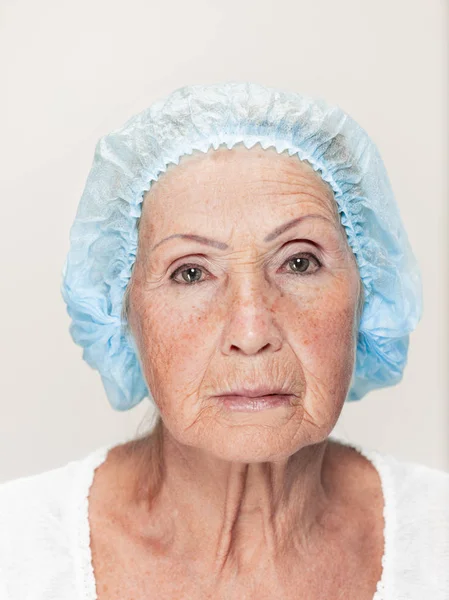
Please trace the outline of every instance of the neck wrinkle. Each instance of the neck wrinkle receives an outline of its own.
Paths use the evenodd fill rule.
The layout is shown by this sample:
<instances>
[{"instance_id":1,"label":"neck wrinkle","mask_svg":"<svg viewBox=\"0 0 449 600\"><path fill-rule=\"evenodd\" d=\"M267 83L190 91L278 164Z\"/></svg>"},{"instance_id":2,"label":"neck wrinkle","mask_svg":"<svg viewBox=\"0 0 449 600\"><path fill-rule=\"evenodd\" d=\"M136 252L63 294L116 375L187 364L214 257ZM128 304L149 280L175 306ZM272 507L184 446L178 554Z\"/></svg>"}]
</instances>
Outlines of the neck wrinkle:
<instances>
[{"instance_id":1,"label":"neck wrinkle","mask_svg":"<svg viewBox=\"0 0 449 600\"><path fill-rule=\"evenodd\" d=\"M190 558L218 577L230 568L236 573L249 571L264 561L273 565L289 556L296 557L306 555L322 524L322 519L330 504L330 489L323 477L328 440L304 447L285 460L259 463L239 463L222 460L200 449L181 445L168 433L160 418L149 436L136 441L135 450L139 446L137 471L139 475L134 488L137 500L153 523L158 523L160 539L169 540L170 551L181 557Z\"/></svg>"}]
</instances>

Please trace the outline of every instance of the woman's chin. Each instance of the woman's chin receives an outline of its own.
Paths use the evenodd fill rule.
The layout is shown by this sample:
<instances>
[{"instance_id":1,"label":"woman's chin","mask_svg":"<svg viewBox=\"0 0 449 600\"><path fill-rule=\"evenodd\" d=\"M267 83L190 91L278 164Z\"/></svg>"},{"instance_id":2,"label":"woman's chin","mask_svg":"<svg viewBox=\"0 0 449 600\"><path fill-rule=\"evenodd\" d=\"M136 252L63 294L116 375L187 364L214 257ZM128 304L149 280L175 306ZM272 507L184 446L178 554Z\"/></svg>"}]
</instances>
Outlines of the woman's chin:
<instances>
[{"instance_id":1,"label":"woman's chin","mask_svg":"<svg viewBox=\"0 0 449 600\"><path fill-rule=\"evenodd\" d=\"M303 412L299 411L296 419L292 407L281 406L276 408L251 412L237 411L232 412L224 417L220 414L215 421L215 427L209 424L207 435L202 436L202 449L210 452L222 460L242 462L261 462L279 460L287 458L297 451L301 445L301 437L306 440L305 430L303 436L299 435L301 431L301 427Z\"/></svg>"},{"instance_id":2,"label":"woman's chin","mask_svg":"<svg viewBox=\"0 0 449 600\"><path fill-rule=\"evenodd\" d=\"M264 462L272 462L287 459L295 453L298 449L297 447L287 443L283 444L278 444L272 439L264 445L261 445L261 440L256 440L246 439L240 443L239 441L230 439L228 443L219 445L213 444L209 451L218 458L224 461L231 462L253 463Z\"/></svg>"}]
</instances>

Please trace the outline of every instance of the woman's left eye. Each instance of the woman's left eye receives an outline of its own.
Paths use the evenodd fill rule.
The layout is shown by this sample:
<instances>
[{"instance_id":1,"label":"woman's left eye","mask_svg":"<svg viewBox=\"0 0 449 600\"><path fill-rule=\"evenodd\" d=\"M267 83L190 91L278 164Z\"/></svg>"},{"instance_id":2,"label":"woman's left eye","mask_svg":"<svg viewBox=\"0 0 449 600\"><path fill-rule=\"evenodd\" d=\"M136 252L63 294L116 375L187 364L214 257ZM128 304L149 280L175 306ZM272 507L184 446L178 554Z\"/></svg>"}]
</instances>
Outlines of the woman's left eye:
<instances>
[{"instance_id":1,"label":"woman's left eye","mask_svg":"<svg viewBox=\"0 0 449 600\"><path fill-rule=\"evenodd\" d=\"M314 254L310 253L302 253L293 256L287 260L284 264L291 264L293 273L303 273L306 275L311 275L318 271L321 266L321 264ZM315 263L315 270L309 271L308 269L311 263Z\"/></svg>"},{"instance_id":2,"label":"woman's left eye","mask_svg":"<svg viewBox=\"0 0 449 600\"><path fill-rule=\"evenodd\" d=\"M296 274L300 273L306 275L311 275L320 269L321 265L320 261L311 253L301 253L290 257L283 265L291 264L291 274ZM197 264L186 264L179 267L170 275L170 279L179 284L183 284L179 281L175 279L178 273L182 273L182 276L186 285L193 285L204 282L196 277L196 274L203 272L205 270ZM314 263L315 265L315 270L310 271L309 266Z\"/></svg>"}]
</instances>

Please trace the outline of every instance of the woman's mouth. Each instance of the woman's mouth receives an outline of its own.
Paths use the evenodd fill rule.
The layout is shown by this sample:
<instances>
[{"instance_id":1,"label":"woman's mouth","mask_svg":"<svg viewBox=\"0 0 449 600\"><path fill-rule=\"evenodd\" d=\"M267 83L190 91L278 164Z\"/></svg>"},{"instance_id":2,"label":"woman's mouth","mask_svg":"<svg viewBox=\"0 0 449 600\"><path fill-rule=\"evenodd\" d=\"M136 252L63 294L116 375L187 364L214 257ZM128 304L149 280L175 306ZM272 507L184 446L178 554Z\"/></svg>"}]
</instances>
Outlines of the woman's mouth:
<instances>
[{"instance_id":1,"label":"woman's mouth","mask_svg":"<svg viewBox=\"0 0 449 600\"><path fill-rule=\"evenodd\" d=\"M289 406L291 403L292 395L284 394L272 394L268 395L253 397L242 395L231 395L215 396L216 401L228 409L234 411L244 411L248 412L253 411L258 411L280 407L284 405Z\"/></svg>"}]
</instances>

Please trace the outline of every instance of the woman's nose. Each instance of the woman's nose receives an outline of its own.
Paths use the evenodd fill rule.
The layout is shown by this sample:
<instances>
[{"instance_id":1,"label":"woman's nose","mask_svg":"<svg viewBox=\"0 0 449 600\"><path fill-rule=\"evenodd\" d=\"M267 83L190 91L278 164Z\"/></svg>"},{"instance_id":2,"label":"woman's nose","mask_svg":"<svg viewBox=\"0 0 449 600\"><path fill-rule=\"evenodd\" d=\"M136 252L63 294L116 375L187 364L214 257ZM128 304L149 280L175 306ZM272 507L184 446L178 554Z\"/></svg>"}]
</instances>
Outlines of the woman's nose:
<instances>
[{"instance_id":1,"label":"woman's nose","mask_svg":"<svg viewBox=\"0 0 449 600\"><path fill-rule=\"evenodd\" d=\"M266 280L262 276L262 281L256 277L241 274L233 284L229 292L228 300L224 302L226 308L222 350L226 355L237 351L249 355L264 351L274 352L279 350L282 344L282 338L273 307L275 303L278 293L274 288L266 284Z\"/></svg>"}]
</instances>

